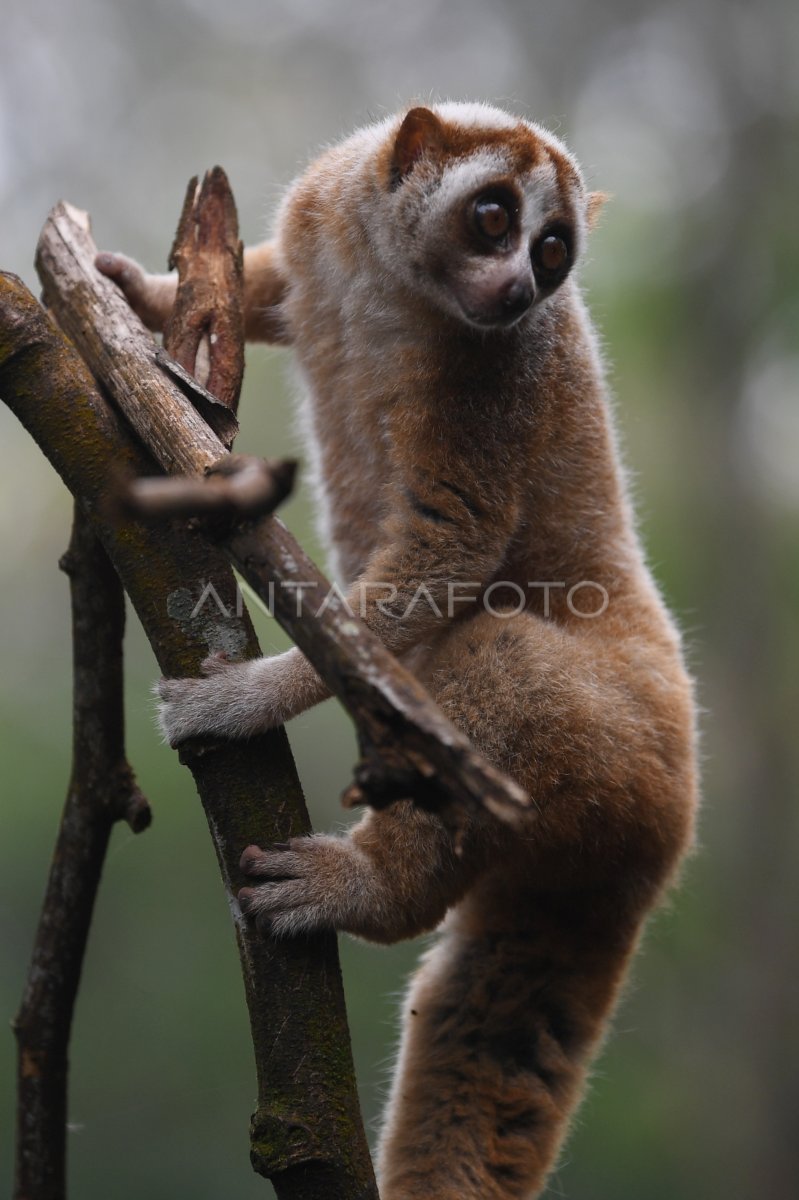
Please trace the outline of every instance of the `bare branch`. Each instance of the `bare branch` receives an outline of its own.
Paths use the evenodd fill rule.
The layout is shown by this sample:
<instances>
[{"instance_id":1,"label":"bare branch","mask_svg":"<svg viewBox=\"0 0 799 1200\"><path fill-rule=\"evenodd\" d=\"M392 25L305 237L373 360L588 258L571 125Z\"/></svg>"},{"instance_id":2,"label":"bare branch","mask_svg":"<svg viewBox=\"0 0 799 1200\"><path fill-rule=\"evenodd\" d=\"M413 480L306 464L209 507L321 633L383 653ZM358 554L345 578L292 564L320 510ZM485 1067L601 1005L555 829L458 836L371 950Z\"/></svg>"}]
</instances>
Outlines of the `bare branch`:
<instances>
[{"instance_id":1,"label":"bare branch","mask_svg":"<svg viewBox=\"0 0 799 1200\"><path fill-rule=\"evenodd\" d=\"M152 519L179 516L209 516L221 520L245 519L272 513L290 494L296 470L296 462L286 460L270 462L249 456L228 455L204 479L191 477L156 477L132 481L123 498L132 513Z\"/></svg>"},{"instance_id":2,"label":"bare branch","mask_svg":"<svg viewBox=\"0 0 799 1200\"><path fill-rule=\"evenodd\" d=\"M50 216L37 255L37 265L44 284L45 302L70 338L83 325L81 351L96 377L104 382L113 397L127 396L130 407L136 410L136 419L130 422L166 472L201 473L221 459L225 448L181 388L160 368L160 352L150 334L132 313L120 291L108 280L104 280L101 292L94 286L101 278L92 263L75 256L75 244L97 251L90 237L88 215L66 204L59 204ZM184 447L172 452L170 442L176 427L183 429L191 452L187 458ZM98 312L98 300L104 311Z\"/></svg>"},{"instance_id":3,"label":"bare branch","mask_svg":"<svg viewBox=\"0 0 799 1200\"><path fill-rule=\"evenodd\" d=\"M164 343L175 361L192 376L197 376L199 361L208 361L207 377L201 380L213 398L236 411L244 366L243 248L238 236L238 224L234 201L225 172L217 166L205 175L202 185L198 189L196 177L189 183L169 265L177 269L180 282L175 304L164 335Z\"/></svg>"},{"instance_id":4,"label":"bare branch","mask_svg":"<svg viewBox=\"0 0 799 1200\"><path fill-rule=\"evenodd\" d=\"M239 428L237 420L232 409L207 390L187 371L169 355L163 347L156 347L154 359L176 383L184 395L193 405L227 448L231 447ZM210 352L206 349L204 356L206 372L210 364Z\"/></svg>"},{"instance_id":5,"label":"bare branch","mask_svg":"<svg viewBox=\"0 0 799 1200\"><path fill-rule=\"evenodd\" d=\"M119 580L84 514L76 506L71 543L60 564L70 578L73 640L73 756L72 771L22 1003L14 1024L18 1048L15 1196L20 1200L60 1200L65 1191L68 1048L73 1013L94 906L113 822L124 818L136 833L148 827L152 815L125 758L123 701L122 646L125 619L124 600Z\"/></svg>"},{"instance_id":6,"label":"bare branch","mask_svg":"<svg viewBox=\"0 0 799 1200\"><path fill-rule=\"evenodd\" d=\"M235 922L258 1073L258 1107L253 1119L251 1156L256 1169L271 1178L281 1200L374 1200L377 1194L357 1104L335 936L327 933L278 944L263 938L240 915L235 894L247 881L239 874L238 859L244 845L288 840L309 830L309 823L284 731L278 730L244 743L214 743L186 756L206 813ZM226 560L194 529L167 524L154 530L128 517L114 524L107 517L120 470L130 476L152 474L156 468L96 388L83 362L18 279L0 273L0 394L43 450L87 513L133 602L165 675L195 674L207 653L222 649L238 657L257 655L258 645L246 614L236 615L236 582ZM169 397L166 403L186 406L183 419L190 429L200 426L199 449L210 445L209 464L219 458L219 444L183 396ZM197 604L209 582L227 613ZM153 422L155 440L169 433L156 415ZM82 308L87 322L95 318L92 295ZM174 387L163 376L153 389ZM138 352L152 367L152 357L139 347Z\"/></svg>"},{"instance_id":7,"label":"bare branch","mask_svg":"<svg viewBox=\"0 0 799 1200\"><path fill-rule=\"evenodd\" d=\"M385 771L427 782L428 801L458 830L469 811L484 807L505 821L516 822L529 806L529 799L521 788L478 755L465 736L446 719L425 690L351 611L276 517L264 517L233 530L223 541L231 560L266 603L356 721L366 759L378 752L385 757ZM86 215L62 204L53 210L42 232L36 259L47 301L93 371L165 471L201 475L222 458L225 449L208 428L197 439L180 403L163 397L169 383L159 374L150 354L151 338L111 280L99 275L94 266L96 252Z\"/></svg>"}]
</instances>

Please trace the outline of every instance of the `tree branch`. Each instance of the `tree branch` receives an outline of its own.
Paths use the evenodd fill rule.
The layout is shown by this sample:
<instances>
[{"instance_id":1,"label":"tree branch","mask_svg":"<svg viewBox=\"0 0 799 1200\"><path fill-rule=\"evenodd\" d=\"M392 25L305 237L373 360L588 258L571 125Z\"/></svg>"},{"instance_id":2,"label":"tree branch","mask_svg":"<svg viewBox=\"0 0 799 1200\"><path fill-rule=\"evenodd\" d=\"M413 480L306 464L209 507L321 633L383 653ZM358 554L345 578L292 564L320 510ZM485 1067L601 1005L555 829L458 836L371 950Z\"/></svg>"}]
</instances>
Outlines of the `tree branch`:
<instances>
[{"instance_id":1,"label":"tree branch","mask_svg":"<svg viewBox=\"0 0 799 1200\"><path fill-rule=\"evenodd\" d=\"M353 717L359 732L364 760L361 787L346 794L351 801L382 801L410 792L422 795L459 832L469 811L485 807L502 820L516 822L531 803L522 788L484 760L436 706L423 687L354 615L277 518L265 517L232 528L222 541L233 563L268 606ZM152 339L114 284L94 268L96 253L86 214L60 203L49 216L38 244L37 265L46 300L94 373L165 471L200 476L218 465L226 449L207 427L195 437L195 411L160 369L154 356Z\"/></svg>"},{"instance_id":2,"label":"tree branch","mask_svg":"<svg viewBox=\"0 0 799 1200\"><path fill-rule=\"evenodd\" d=\"M271 462L245 455L227 455L206 479L192 477L148 478L132 481L121 499L133 514L156 520L174 516L196 516L209 517L229 523L234 519L250 518L273 512L291 492L297 464L289 460Z\"/></svg>"},{"instance_id":3,"label":"tree branch","mask_svg":"<svg viewBox=\"0 0 799 1200\"><path fill-rule=\"evenodd\" d=\"M170 268L176 268L180 280L175 304L164 334L164 345L175 361L192 376L197 376L198 355L208 363L207 375L202 381L210 394L233 412L237 407L244 365L243 248L238 236L238 221L232 194L224 170L215 166L205 177L199 189L196 177L190 181L169 262Z\"/></svg>"},{"instance_id":4,"label":"tree branch","mask_svg":"<svg viewBox=\"0 0 799 1200\"><path fill-rule=\"evenodd\" d=\"M219 743L187 756L208 820L235 923L258 1072L258 1107L253 1119L251 1154L255 1168L272 1179L280 1200L366 1200L377 1195L357 1101L335 939L332 933L278 943L265 940L241 916L234 895L246 881L238 871L238 858L244 845L282 841L309 831L308 819L284 731L278 730L244 743ZM109 518L121 471L128 476L151 475L156 468L95 387L84 363L17 278L0 274L0 394L35 439L87 513L139 615L163 672L172 676L196 673L204 656L221 649L237 657L258 655L258 645L246 614L237 617L235 580L224 558L194 529L168 524L156 530L126 516L114 523ZM177 388L162 375L169 391L165 403L180 408L179 423L212 463L218 457L220 444ZM143 416L166 459L171 428L164 420L164 408ZM231 612L226 616L197 604L208 582ZM136 352L152 367L153 351L141 345ZM151 375L146 386L158 391Z\"/></svg>"},{"instance_id":5,"label":"tree branch","mask_svg":"<svg viewBox=\"0 0 799 1200\"><path fill-rule=\"evenodd\" d=\"M70 578L73 640L73 759L71 776L21 1006L14 1023L18 1049L15 1200L59 1200L65 1193L68 1048L73 1013L91 920L111 830L116 820L125 819L135 833L149 827L151 810L138 788L124 754L122 650L125 616L123 592L116 574L83 513L76 506L71 543L60 564Z\"/></svg>"}]
</instances>

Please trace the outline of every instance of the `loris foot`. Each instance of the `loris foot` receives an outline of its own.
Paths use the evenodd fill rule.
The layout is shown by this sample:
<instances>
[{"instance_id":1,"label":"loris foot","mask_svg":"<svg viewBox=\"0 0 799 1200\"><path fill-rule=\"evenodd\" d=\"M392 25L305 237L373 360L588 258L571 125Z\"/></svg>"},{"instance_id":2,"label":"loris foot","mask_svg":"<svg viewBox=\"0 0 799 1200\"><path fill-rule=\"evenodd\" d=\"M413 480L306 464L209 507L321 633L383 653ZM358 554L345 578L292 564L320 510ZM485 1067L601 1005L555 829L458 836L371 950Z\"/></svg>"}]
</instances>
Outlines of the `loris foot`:
<instances>
[{"instance_id":1,"label":"loris foot","mask_svg":"<svg viewBox=\"0 0 799 1200\"><path fill-rule=\"evenodd\" d=\"M242 873L266 881L256 886L242 888L237 895L242 912L255 919L260 930L278 936L298 935L322 928L348 929L356 933L363 920L364 910L371 907L374 889L368 885L372 871L368 858L349 839L327 835L292 838L289 843L275 845L263 850L254 845L244 849L240 862Z\"/></svg>"}]
</instances>

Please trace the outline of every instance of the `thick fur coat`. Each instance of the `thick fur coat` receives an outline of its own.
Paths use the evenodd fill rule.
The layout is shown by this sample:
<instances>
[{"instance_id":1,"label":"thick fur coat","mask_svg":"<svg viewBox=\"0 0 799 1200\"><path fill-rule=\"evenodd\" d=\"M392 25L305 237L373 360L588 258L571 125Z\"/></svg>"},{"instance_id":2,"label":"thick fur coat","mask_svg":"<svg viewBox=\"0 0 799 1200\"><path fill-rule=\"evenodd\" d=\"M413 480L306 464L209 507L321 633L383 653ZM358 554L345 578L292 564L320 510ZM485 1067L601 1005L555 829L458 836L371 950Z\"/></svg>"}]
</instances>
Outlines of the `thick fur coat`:
<instances>
[{"instance_id":1,"label":"thick fur coat","mask_svg":"<svg viewBox=\"0 0 799 1200\"><path fill-rule=\"evenodd\" d=\"M407 801L365 816L346 837L316 835L282 848L246 848L242 862L254 883L241 894L242 907L278 937L327 925L382 943L441 928L411 985L405 1007L400 1055L379 1147L382 1200L507 1200L538 1195L552 1167L647 916L691 843L696 795L693 694L676 629L644 564L618 455L596 339L577 286L576 268L601 198L586 191L578 166L560 142L542 128L483 105L447 104L406 113L361 130L317 158L284 196L272 240L245 253L247 326L250 337L291 343L304 384L305 421L325 536L356 611L418 675L453 722L532 795L533 807L521 833L486 816L473 819L457 856L442 824ZM200 732L243 736L289 718L327 694L306 659L295 651L245 664L211 663L206 678L163 682L163 727L172 741ZM174 293L174 279L146 275L127 258L105 255L99 261L154 329L162 326ZM433 602L410 603L421 587Z\"/></svg>"}]
</instances>

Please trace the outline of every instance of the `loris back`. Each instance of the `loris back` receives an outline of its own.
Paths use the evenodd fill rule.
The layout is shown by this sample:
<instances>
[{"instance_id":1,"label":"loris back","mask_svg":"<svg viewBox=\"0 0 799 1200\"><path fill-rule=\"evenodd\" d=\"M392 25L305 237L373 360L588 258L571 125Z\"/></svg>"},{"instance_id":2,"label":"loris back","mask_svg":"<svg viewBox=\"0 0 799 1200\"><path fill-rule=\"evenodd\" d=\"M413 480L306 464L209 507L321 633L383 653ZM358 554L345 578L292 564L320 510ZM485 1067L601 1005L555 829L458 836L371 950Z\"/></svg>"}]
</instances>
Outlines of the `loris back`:
<instances>
[{"instance_id":1,"label":"loris back","mask_svg":"<svg viewBox=\"0 0 799 1200\"><path fill-rule=\"evenodd\" d=\"M244 254L249 335L292 344L304 385L304 412L325 534L355 610L418 674L447 713L489 758L528 789L534 804L521 833L484 816L472 820L459 856L439 820L406 802L366 815L347 836L294 839L289 849L249 847L241 862L255 883L240 894L242 908L278 937L328 925L384 943L442 926L408 992L399 1060L379 1149L382 1200L505 1200L538 1195L554 1163L643 925L691 842L696 794L693 699L677 632L645 567L618 458L596 342L579 293L574 272L601 198L587 192L578 167L561 143L539 127L485 106L451 104L415 109L361 131L319 157L289 190L278 215L274 240ZM307 661L296 652L230 667L213 661L203 679L163 682L163 726L173 742L199 732L243 736L289 718L327 694ZM108 257L104 264L152 326L162 324L175 284L145 275L128 260Z\"/></svg>"}]
</instances>

